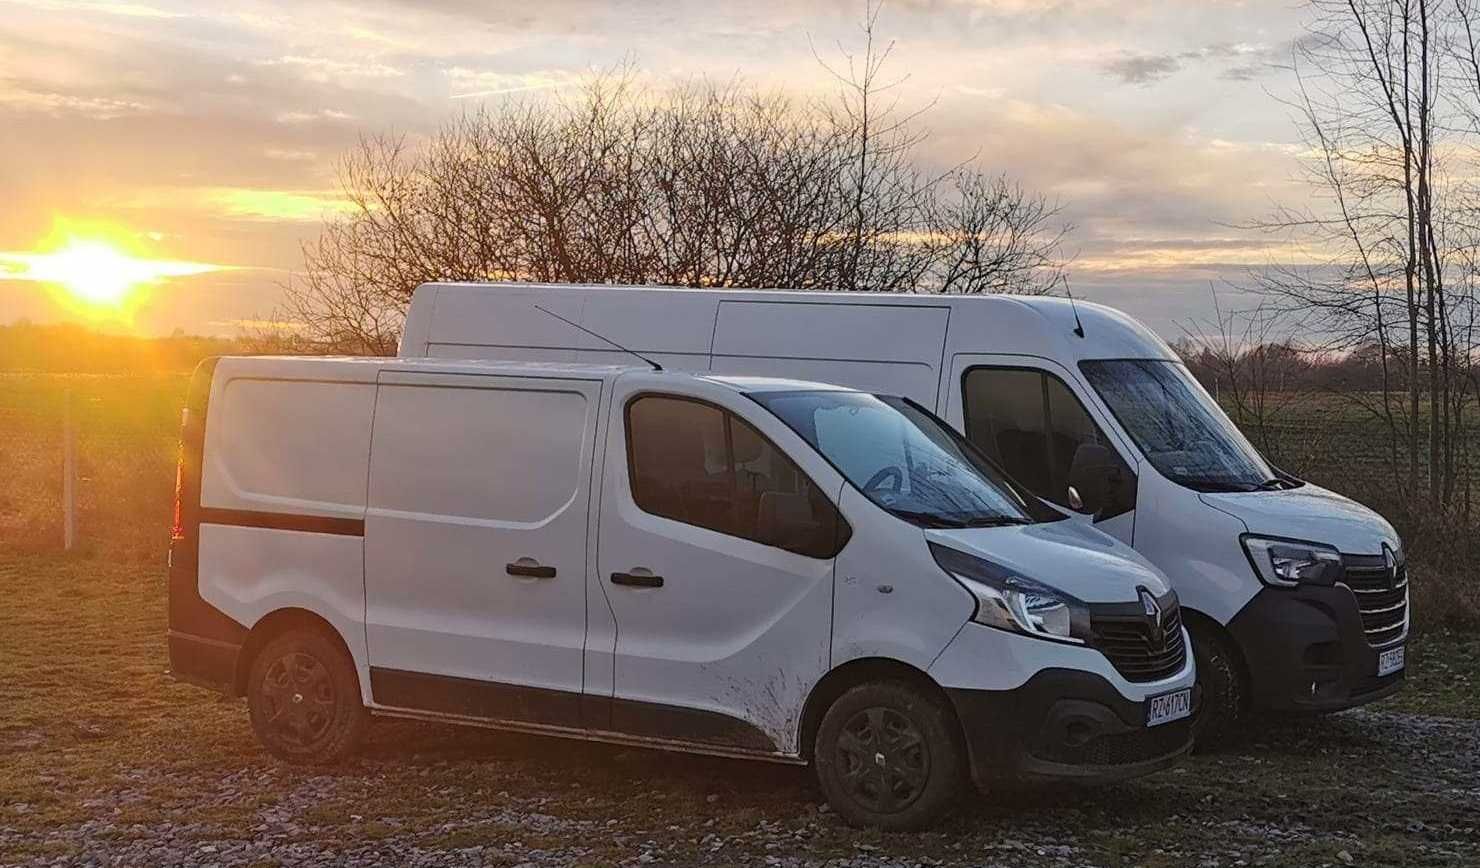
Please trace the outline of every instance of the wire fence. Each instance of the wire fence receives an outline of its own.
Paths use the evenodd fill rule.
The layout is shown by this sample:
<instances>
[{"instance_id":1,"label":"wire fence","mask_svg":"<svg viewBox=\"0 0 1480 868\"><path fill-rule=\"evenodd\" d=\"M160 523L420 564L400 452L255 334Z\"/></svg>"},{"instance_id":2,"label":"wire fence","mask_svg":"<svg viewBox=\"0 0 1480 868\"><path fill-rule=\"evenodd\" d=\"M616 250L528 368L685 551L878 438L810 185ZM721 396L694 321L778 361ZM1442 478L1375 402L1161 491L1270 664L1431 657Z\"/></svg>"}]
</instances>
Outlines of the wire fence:
<instances>
[{"instance_id":1,"label":"wire fence","mask_svg":"<svg viewBox=\"0 0 1480 868\"><path fill-rule=\"evenodd\" d=\"M0 554L66 550L103 552L111 557L133 559L163 558L173 503L174 467L177 456L179 410L187 381L184 376L130 377L0 375Z\"/></svg>"},{"instance_id":2,"label":"wire fence","mask_svg":"<svg viewBox=\"0 0 1480 868\"><path fill-rule=\"evenodd\" d=\"M116 559L163 560L172 512L180 413L188 381L187 375L115 376L0 374L0 554L71 549ZM1428 624L1480 629L1480 521L1472 514L1432 514L1414 508L1395 491L1383 444L1365 420L1312 411L1311 418L1292 418L1256 437L1287 471L1361 501L1391 519L1401 533L1413 564L1416 617Z\"/></svg>"}]
</instances>

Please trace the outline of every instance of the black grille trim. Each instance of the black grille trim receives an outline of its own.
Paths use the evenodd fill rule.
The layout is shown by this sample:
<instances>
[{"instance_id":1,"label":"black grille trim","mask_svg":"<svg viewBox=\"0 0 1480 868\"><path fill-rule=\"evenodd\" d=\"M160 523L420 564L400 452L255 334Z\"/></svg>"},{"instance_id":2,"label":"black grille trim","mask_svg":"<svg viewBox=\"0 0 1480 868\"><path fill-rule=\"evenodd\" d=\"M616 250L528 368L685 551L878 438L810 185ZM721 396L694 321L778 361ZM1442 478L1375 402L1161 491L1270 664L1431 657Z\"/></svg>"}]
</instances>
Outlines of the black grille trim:
<instances>
[{"instance_id":1,"label":"black grille trim","mask_svg":"<svg viewBox=\"0 0 1480 868\"><path fill-rule=\"evenodd\" d=\"M1344 574L1341 583L1353 593L1359 609L1364 633L1369 646L1382 649L1406 638L1409 622L1409 601L1408 572L1406 563L1398 563L1394 573L1390 574L1383 556L1343 555Z\"/></svg>"},{"instance_id":2,"label":"black grille trim","mask_svg":"<svg viewBox=\"0 0 1480 868\"><path fill-rule=\"evenodd\" d=\"M1162 612L1162 635L1160 641L1155 641L1153 625L1139 603L1128 605L1090 606L1090 618L1093 644L1128 681L1142 683L1164 680L1177 674L1185 665L1187 652L1179 606L1174 593L1168 593L1157 600Z\"/></svg>"}]
</instances>

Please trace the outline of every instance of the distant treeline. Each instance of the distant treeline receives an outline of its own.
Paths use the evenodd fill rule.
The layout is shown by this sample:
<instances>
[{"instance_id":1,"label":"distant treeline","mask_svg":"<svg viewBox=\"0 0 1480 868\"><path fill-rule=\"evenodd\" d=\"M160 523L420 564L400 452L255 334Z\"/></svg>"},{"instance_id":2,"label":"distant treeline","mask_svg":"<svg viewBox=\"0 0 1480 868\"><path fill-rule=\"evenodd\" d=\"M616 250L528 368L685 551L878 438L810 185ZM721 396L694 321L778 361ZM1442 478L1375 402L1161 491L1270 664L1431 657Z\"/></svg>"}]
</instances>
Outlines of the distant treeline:
<instances>
[{"instance_id":1,"label":"distant treeline","mask_svg":"<svg viewBox=\"0 0 1480 868\"><path fill-rule=\"evenodd\" d=\"M1172 347L1208 390L1217 394L1226 406L1230 387L1238 393L1254 391L1261 392L1394 393L1393 401L1399 401L1408 386L1405 345L1392 346L1385 352L1377 343L1365 343L1344 352L1319 352L1276 341L1247 345L1221 339L1188 339L1173 342ZM1455 364L1461 384L1472 387L1480 376L1480 367ZM1418 390L1421 394L1429 388L1427 367L1420 356Z\"/></svg>"},{"instance_id":2,"label":"distant treeline","mask_svg":"<svg viewBox=\"0 0 1480 868\"><path fill-rule=\"evenodd\" d=\"M230 339L187 335L180 333L165 337L145 337L106 333L75 324L35 324L21 322L10 325L0 325L0 371L23 372L109 374L124 373L188 372L204 357L243 351L240 342Z\"/></svg>"}]
</instances>

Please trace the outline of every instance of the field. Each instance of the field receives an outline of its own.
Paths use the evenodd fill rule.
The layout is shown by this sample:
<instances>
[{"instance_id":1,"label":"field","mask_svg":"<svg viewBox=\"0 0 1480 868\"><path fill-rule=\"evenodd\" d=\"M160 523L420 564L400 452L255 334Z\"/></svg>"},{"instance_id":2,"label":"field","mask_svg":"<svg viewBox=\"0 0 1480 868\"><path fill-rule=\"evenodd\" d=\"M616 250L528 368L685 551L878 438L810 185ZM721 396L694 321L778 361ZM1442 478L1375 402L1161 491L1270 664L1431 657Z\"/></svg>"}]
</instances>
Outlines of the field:
<instances>
[{"instance_id":1,"label":"field","mask_svg":"<svg viewBox=\"0 0 1480 868\"><path fill-rule=\"evenodd\" d=\"M183 375L150 377L0 376L0 658L0 865L330 865L343 864L478 865L743 864L766 866L1043 865L1047 866L1480 865L1480 634L1453 632L1432 621L1411 647L1409 688L1380 706L1325 718L1259 720L1243 742L1144 780L1102 789L1055 788L991 793L973 798L940 831L893 837L850 830L830 815L805 770L396 722L379 722L363 755L342 767L308 772L277 765L255 747L242 705L172 681L165 672L163 555L173 482L174 440ZM70 391L80 465L80 552L58 554L62 391ZM1439 573L1423 567L1415 585Z\"/></svg>"},{"instance_id":2,"label":"field","mask_svg":"<svg viewBox=\"0 0 1480 868\"><path fill-rule=\"evenodd\" d=\"M165 673L162 569L107 560L41 555L0 559L0 794L0 865L326 865L346 862L429 865L612 864L889 865L1474 865L1480 853L1480 639L1434 632L1414 645L1410 688L1378 709L1318 719L1266 721L1241 745L1140 781L1108 788L998 792L971 799L940 831L919 835L881 835L850 830L829 814L804 770L395 722L379 722L363 755L343 767L310 772L278 766L257 749L249 733L244 704L170 681Z\"/></svg>"}]
</instances>

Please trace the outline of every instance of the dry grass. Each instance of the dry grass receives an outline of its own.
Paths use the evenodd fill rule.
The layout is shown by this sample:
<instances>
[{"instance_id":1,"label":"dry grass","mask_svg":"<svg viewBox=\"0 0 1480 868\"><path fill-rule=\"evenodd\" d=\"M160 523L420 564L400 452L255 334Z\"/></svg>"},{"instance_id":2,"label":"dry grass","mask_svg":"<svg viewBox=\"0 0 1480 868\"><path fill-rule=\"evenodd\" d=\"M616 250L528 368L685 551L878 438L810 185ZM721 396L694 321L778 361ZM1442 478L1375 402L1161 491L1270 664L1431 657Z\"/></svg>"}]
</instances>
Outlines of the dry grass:
<instances>
[{"instance_id":1,"label":"dry grass","mask_svg":"<svg viewBox=\"0 0 1480 868\"><path fill-rule=\"evenodd\" d=\"M888 837L849 830L821 811L819 797L804 769L676 756L470 730L382 721L361 757L328 771L283 768L261 754L250 734L243 705L173 681L165 674L163 569L93 557L28 556L0 561L0 834L0 864L121 852L167 840L186 847L260 847L262 861L295 844L370 859L370 853L458 854L460 848L483 847L473 864L515 864L526 859L597 865L637 859L645 851L669 863L763 863L768 855L818 862L841 857L971 864L986 861L1121 865L1193 865L1208 857L1280 865L1336 864L1343 849L1365 864L1474 864L1480 860L1480 829L1473 814L1473 793L1480 792L1480 724L1364 713L1270 726L1239 751L1197 758L1178 770L1112 788L1039 790L977 799L937 833ZM1412 684L1385 709L1479 718L1480 641L1436 633L1414 644Z\"/></svg>"}]
</instances>

